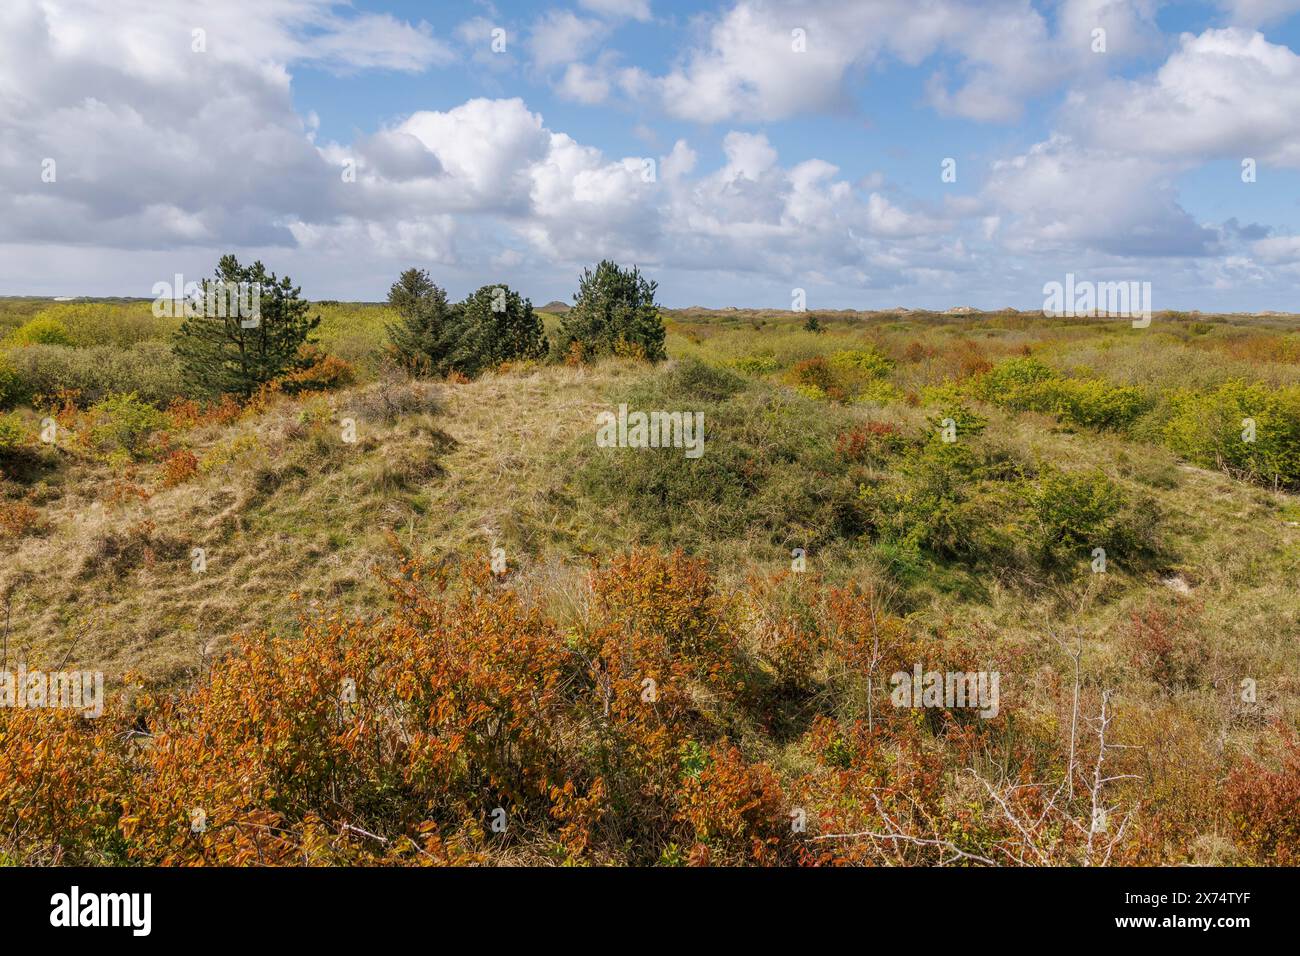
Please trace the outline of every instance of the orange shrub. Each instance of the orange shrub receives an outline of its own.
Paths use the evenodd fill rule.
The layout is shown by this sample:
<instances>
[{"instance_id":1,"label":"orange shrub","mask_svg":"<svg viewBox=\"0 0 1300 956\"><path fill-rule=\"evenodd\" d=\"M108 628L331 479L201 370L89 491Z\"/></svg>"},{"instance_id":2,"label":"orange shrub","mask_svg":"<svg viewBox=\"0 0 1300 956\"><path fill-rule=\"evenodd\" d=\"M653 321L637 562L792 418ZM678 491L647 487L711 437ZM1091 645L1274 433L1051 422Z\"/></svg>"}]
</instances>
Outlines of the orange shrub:
<instances>
[{"instance_id":1,"label":"orange shrub","mask_svg":"<svg viewBox=\"0 0 1300 956\"><path fill-rule=\"evenodd\" d=\"M44 520L38 509L25 501L0 502L0 539L18 539L48 528L48 522Z\"/></svg>"},{"instance_id":2,"label":"orange shrub","mask_svg":"<svg viewBox=\"0 0 1300 956\"><path fill-rule=\"evenodd\" d=\"M178 398L173 400L166 411L171 427L176 430L188 429L210 424L225 425L238 419L242 411L236 399L230 395L223 395L218 402L201 404L195 400Z\"/></svg>"},{"instance_id":3,"label":"orange shrub","mask_svg":"<svg viewBox=\"0 0 1300 956\"><path fill-rule=\"evenodd\" d=\"M905 443L901 429L895 424L885 422L869 421L848 431L840 433L836 440L836 454L842 461L852 464L868 464L877 462L902 450Z\"/></svg>"},{"instance_id":4,"label":"orange shrub","mask_svg":"<svg viewBox=\"0 0 1300 956\"><path fill-rule=\"evenodd\" d=\"M493 812L500 806L512 831L579 814L582 794L568 784L558 740L558 685L562 648L550 624L490 580L487 571L466 573L453 594L446 574L409 562L390 582L397 609L371 623L327 617L304 623L302 638L251 637L213 673L208 683L185 695L149 702L145 716L154 740L136 777L122 825L133 857L145 863L308 863L308 832L316 834L316 853L354 861L429 853L438 861L465 859L483 845Z\"/></svg>"},{"instance_id":5,"label":"orange shrub","mask_svg":"<svg viewBox=\"0 0 1300 956\"><path fill-rule=\"evenodd\" d=\"M1229 776L1226 787L1228 815L1234 837L1251 862L1259 865L1300 866L1300 744L1291 733L1285 732L1281 740L1281 753L1275 769L1249 758Z\"/></svg>"},{"instance_id":6,"label":"orange shrub","mask_svg":"<svg viewBox=\"0 0 1300 956\"><path fill-rule=\"evenodd\" d=\"M823 356L817 356L813 358L797 362L793 365L787 374L788 379L793 385L817 387L833 401L842 402L847 398L847 393L827 358Z\"/></svg>"},{"instance_id":7,"label":"orange shrub","mask_svg":"<svg viewBox=\"0 0 1300 956\"><path fill-rule=\"evenodd\" d=\"M98 864L121 853L115 828L125 781L114 727L88 720L73 711L54 709L0 708L0 842L16 848L24 863L36 864Z\"/></svg>"},{"instance_id":8,"label":"orange shrub","mask_svg":"<svg viewBox=\"0 0 1300 956\"><path fill-rule=\"evenodd\" d=\"M597 765L616 817L629 837L646 849L672 831L675 798L680 784L679 755L690 737L716 735L705 715L714 707L733 704L742 684L736 602L719 594L705 563L679 551L667 556L647 548L616 557L607 569L592 574L595 602L592 631L579 641L578 652L587 662L587 677L591 690L588 707L599 748Z\"/></svg>"},{"instance_id":9,"label":"orange shrub","mask_svg":"<svg viewBox=\"0 0 1300 956\"><path fill-rule=\"evenodd\" d=\"M691 825L695 842L691 855L692 862L731 865L746 863L772 866L792 857L792 831L791 808L775 771L765 763L749 764L737 748L728 744L718 744L707 750L705 766L696 773L688 774L683 782L678 815Z\"/></svg>"},{"instance_id":10,"label":"orange shrub","mask_svg":"<svg viewBox=\"0 0 1300 956\"><path fill-rule=\"evenodd\" d=\"M350 385L355 381L355 369L350 363L309 344L301 349L299 357L302 367L277 379L285 394L296 394L307 392L325 391Z\"/></svg>"},{"instance_id":11,"label":"orange shrub","mask_svg":"<svg viewBox=\"0 0 1300 956\"><path fill-rule=\"evenodd\" d=\"M172 452L162 463L162 487L173 487L187 481L197 475L199 470L199 461L196 455L186 449L179 449Z\"/></svg>"},{"instance_id":12,"label":"orange shrub","mask_svg":"<svg viewBox=\"0 0 1300 956\"><path fill-rule=\"evenodd\" d=\"M1166 688L1194 685L1206 661L1207 653L1194 629L1194 619L1200 608L1193 606L1183 606L1167 609L1150 605L1130 615L1130 628L1123 638L1134 666L1144 675Z\"/></svg>"}]
</instances>

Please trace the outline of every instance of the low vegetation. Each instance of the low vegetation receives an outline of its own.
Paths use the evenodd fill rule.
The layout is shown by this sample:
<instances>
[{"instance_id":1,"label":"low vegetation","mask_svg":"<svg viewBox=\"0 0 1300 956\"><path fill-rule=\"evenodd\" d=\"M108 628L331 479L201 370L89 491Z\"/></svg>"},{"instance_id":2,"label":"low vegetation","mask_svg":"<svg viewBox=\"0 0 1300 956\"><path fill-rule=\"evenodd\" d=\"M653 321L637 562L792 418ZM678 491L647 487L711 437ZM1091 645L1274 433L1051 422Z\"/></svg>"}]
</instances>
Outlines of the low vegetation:
<instances>
[{"instance_id":1,"label":"low vegetation","mask_svg":"<svg viewBox=\"0 0 1300 956\"><path fill-rule=\"evenodd\" d=\"M1300 620L1300 449L1297 445L1300 331L1282 317L1156 315L1151 327L1020 314L793 313L660 309L653 281L604 262L582 275L572 309L541 309L501 282L453 303L425 272L404 272L384 305L309 303L283 278L280 305L261 304L268 335L282 314L288 330L264 361L242 366L211 338L187 349L194 320L154 315L149 303L0 301L0 668L102 670L108 699L97 719L69 709L0 707L0 862L77 864L1058 865L1211 864L1294 865L1300 857L1300 659L1292 636ZM702 451L597 446L596 416L621 407L703 415ZM979 707L899 701L900 688L930 673L998 676L997 694ZM222 260L231 280L252 274Z\"/></svg>"}]
</instances>

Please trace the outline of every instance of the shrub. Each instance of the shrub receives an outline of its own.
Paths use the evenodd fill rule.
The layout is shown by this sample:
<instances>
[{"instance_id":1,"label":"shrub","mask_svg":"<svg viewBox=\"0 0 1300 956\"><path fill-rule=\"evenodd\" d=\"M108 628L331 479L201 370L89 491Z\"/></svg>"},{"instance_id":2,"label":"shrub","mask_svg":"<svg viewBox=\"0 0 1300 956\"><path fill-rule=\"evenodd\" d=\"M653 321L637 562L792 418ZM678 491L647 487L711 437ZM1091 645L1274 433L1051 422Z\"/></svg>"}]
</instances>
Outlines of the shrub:
<instances>
[{"instance_id":1,"label":"shrub","mask_svg":"<svg viewBox=\"0 0 1300 956\"><path fill-rule=\"evenodd\" d=\"M143 719L153 738L129 794L122 826L133 859L143 863L280 864L377 860L446 862L458 846L464 861L483 844L494 807L506 809L512 832L542 831L548 819L579 811L584 794L565 773L557 735L562 646L550 625L483 572L468 572L455 583L443 570L407 562L389 581L395 608L383 618L367 622L322 618L307 623L300 638L256 637L247 640L202 685L181 696L144 701ZM196 836L189 827L195 808L204 810L206 827Z\"/></svg>"},{"instance_id":2,"label":"shrub","mask_svg":"<svg viewBox=\"0 0 1300 956\"><path fill-rule=\"evenodd\" d=\"M925 551L937 557L979 557L1002 560L1004 548L989 550L987 537L978 533L985 527L983 510L977 506L990 484L991 467L996 461L985 446L972 447L972 441L947 443L936 440L927 442L900 460L882 482L862 485L860 493L878 539L900 547L904 553Z\"/></svg>"},{"instance_id":3,"label":"shrub","mask_svg":"<svg viewBox=\"0 0 1300 956\"><path fill-rule=\"evenodd\" d=\"M906 444L901 429L893 423L874 421L868 421L848 431L840 433L836 439L836 454L847 463L877 465L902 451Z\"/></svg>"},{"instance_id":4,"label":"shrub","mask_svg":"<svg viewBox=\"0 0 1300 956\"><path fill-rule=\"evenodd\" d=\"M752 375L765 375L776 371L780 366L774 357L766 355L755 355L733 360L730 364L741 373Z\"/></svg>"},{"instance_id":5,"label":"shrub","mask_svg":"<svg viewBox=\"0 0 1300 956\"><path fill-rule=\"evenodd\" d=\"M24 862L34 865L100 864L122 861L121 841L116 828L126 781L111 729L67 709L3 707L0 713L0 828L7 844L18 848Z\"/></svg>"},{"instance_id":6,"label":"shrub","mask_svg":"<svg viewBox=\"0 0 1300 956\"><path fill-rule=\"evenodd\" d=\"M1300 487L1300 385L1271 389L1262 384L1231 381L1208 393L1181 391L1170 397L1171 414L1163 429L1163 438L1173 451L1201 465L1220 468L1250 478L1292 488ZM1247 431L1253 421L1253 436Z\"/></svg>"},{"instance_id":7,"label":"shrub","mask_svg":"<svg viewBox=\"0 0 1300 956\"><path fill-rule=\"evenodd\" d=\"M314 346L306 345L300 351L295 370L277 379L276 383L285 394L293 394L331 390L351 385L355 380L355 370L349 363Z\"/></svg>"},{"instance_id":8,"label":"shrub","mask_svg":"<svg viewBox=\"0 0 1300 956\"><path fill-rule=\"evenodd\" d=\"M797 362L791 367L787 375L787 380L797 388L817 390L814 394L831 398L836 401L843 401L846 397L846 393L825 355L815 357Z\"/></svg>"},{"instance_id":9,"label":"shrub","mask_svg":"<svg viewBox=\"0 0 1300 956\"><path fill-rule=\"evenodd\" d=\"M712 733L700 693L725 698L734 694L740 665L740 629L735 602L719 592L704 562L676 552L669 556L644 548L622 555L592 575L593 613L590 629L576 641L579 650L588 661L593 690L589 705L600 716L597 725L598 771L608 794L610 824L619 826L617 840L634 839L642 853L670 832L680 783L679 758L692 740Z\"/></svg>"},{"instance_id":10,"label":"shrub","mask_svg":"<svg viewBox=\"0 0 1300 956\"><path fill-rule=\"evenodd\" d=\"M692 827L695 845L690 858L700 864L733 865L745 863L776 865L791 856L791 821L789 804L776 772L765 763L750 764L735 746L720 743L706 751L703 769L684 774L678 814Z\"/></svg>"},{"instance_id":11,"label":"shrub","mask_svg":"<svg viewBox=\"0 0 1300 956\"><path fill-rule=\"evenodd\" d=\"M1041 383L1029 389L1024 396L1025 407L1035 410L1049 412L1072 424L1093 428L1119 430L1126 429L1140 416L1151 408L1152 403L1143 390L1136 387L1116 386L1098 379L1058 379Z\"/></svg>"},{"instance_id":12,"label":"shrub","mask_svg":"<svg viewBox=\"0 0 1300 956\"><path fill-rule=\"evenodd\" d=\"M17 404L23 395L23 387L17 371L5 354L0 353L0 409L10 408Z\"/></svg>"},{"instance_id":13,"label":"shrub","mask_svg":"<svg viewBox=\"0 0 1300 956\"><path fill-rule=\"evenodd\" d=\"M1144 502L1140 512L1133 510L1122 490L1100 471L1069 473L1048 467L1043 469L1029 488L1030 520L1029 541L1040 563L1046 566L1071 562L1088 556L1094 548L1105 548L1111 560L1121 554L1133 557L1154 548L1151 530L1157 520L1154 502Z\"/></svg>"},{"instance_id":14,"label":"shrub","mask_svg":"<svg viewBox=\"0 0 1300 956\"><path fill-rule=\"evenodd\" d=\"M43 517L40 511L25 501L0 502L0 540L21 538L48 530L49 524Z\"/></svg>"},{"instance_id":15,"label":"shrub","mask_svg":"<svg viewBox=\"0 0 1300 956\"><path fill-rule=\"evenodd\" d=\"M199 461L196 455L186 449L179 449L172 452L162 463L162 486L167 487L173 487L187 481L199 473Z\"/></svg>"},{"instance_id":16,"label":"shrub","mask_svg":"<svg viewBox=\"0 0 1300 956\"><path fill-rule=\"evenodd\" d=\"M62 302L47 306L37 313L36 317L61 324L67 331L67 341L55 343L86 347L98 345L108 345L126 348L148 341L162 341L168 339L180 324L175 318L154 316L151 302Z\"/></svg>"},{"instance_id":17,"label":"shrub","mask_svg":"<svg viewBox=\"0 0 1300 956\"><path fill-rule=\"evenodd\" d=\"M1029 357L1019 357L1003 360L982 376L976 386L976 392L981 398L1011 408L1022 407L1023 397L1031 392L1032 386L1060 377L1056 371L1039 360Z\"/></svg>"},{"instance_id":18,"label":"shrub","mask_svg":"<svg viewBox=\"0 0 1300 956\"><path fill-rule=\"evenodd\" d=\"M9 352L8 359L16 373L17 385L10 404L33 402L42 396L52 397L62 393L76 392L82 404L92 404L116 393L134 391L141 399L163 407L190 390L179 361L169 345L159 342L146 342L131 347L99 346L80 348L52 345L32 345Z\"/></svg>"},{"instance_id":19,"label":"shrub","mask_svg":"<svg viewBox=\"0 0 1300 956\"><path fill-rule=\"evenodd\" d=\"M13 332L9 338L8 344L20 347L33 344L66 346L74 344L67 328L61 321L46 314L38 314Z\"/></svg>"},{"instance_id":20,"label":"shrub","mask_svg":"<svg viewBox=\"0 0 1300 956\"><path fill-rule=\"evenodd\" d=\"M883 354L875 347L864 349L853 349L837 351L829 356L829 363L834 368L864 373L873 377L882 377L889 374L895 367L893 360Z\"/></svg>"},{"instance_id":21,"label":"shrub","mask_svg":"<svg viewBox=\"0 0 1300 956\"><path fill-rule=\"evenodd\" d=\"M27 431L22 421L17 414L11 413L6 415L0 415L0 459L14 454L20 451L27 443Z\"/></svg>"},{"instance_id":22,"label":"shrub","mask_svg":"<svg viewBox=\"0 0 1300 956\"><path fill-rule=\"evenodd\" d=\"M1288 733L1281 741L1281 752L1275 768L1249 758L1229 776L1226 787L1226 801L1229 820L1236 840L1251 862L1260 865L1295 867L1300 864L1300 744Z\"/></svg>"},{"instance_id":23,"label":"shrub","mask_svg":"<svg viewBox=\"0 0 1300 956\"><path fill-rule=\"evenodd\" d=\"M981 376L973 390L979 397L1006 408L1050 413L1074 425L1104 429L1126 429L1151 408L1153 403L1144 390L1130 386L1117 386L1099 379L1066 378L1037 359L1022 357L1006 359Z\"/></svg>"},{"instance_id":24,"label":"shrub","mask_svg":"<svg viewBox=\"0 0 1300 956\"><path fill-rule=\"evenodd\" d=\"M794 546L813 547L832 538L854 535L864 528L854 482L834 453L835 435L852 420L842 411L832 415L787 391L744 379L717 367L684 362L618 397L632 409L679 409L704 416L703 454L687 460L682 449L595 448L590 436L571 445L575 493L603 508L615 509L636 525L646 542L706 550L739 535L785 552Z\"/></svg>"},{"instance_id":25,"label":"shrub","mask_svg":"<svg viewBox=\"0 0 1300 956\"><path fill-rule=\"evenodd\" d=\"M1140 673L1169 690L1194 686L1206 661L1206 650L1191 625L1191 611L1186 608L1163 609L1155 606L1148 606L1130 615L1130 626L1125 637L1131 660Z\"/></svg>"},{"instance_id":26,"label":"shrub","mask_svg":"<svg viewBox=\"0 0 1300 956\"><path fill-rule=\"evenodd\" d=\"M571 353L573 343L580 343L583 359L608 354L624 354L654 362L666 358L664 325L654 298L658 284L643 277L637 268L625 269L610 261L603 260L593 269L584 270L573 307L562 317L559 333L562 353Z\"/></svg>"},{"instance_id":27,"label":"shrub","mask_svg":"<svg viewBox=\"0 0 1300 956\"><path fill-rule=\"evenodd\" d=\"M167 427L169 421L168 416L154 406L139 399L135 392L111 396L90 407L90 442L104 452L123 452L135 459L145 455L148 440L153 433Z\"/></svg>"}]
</instances>

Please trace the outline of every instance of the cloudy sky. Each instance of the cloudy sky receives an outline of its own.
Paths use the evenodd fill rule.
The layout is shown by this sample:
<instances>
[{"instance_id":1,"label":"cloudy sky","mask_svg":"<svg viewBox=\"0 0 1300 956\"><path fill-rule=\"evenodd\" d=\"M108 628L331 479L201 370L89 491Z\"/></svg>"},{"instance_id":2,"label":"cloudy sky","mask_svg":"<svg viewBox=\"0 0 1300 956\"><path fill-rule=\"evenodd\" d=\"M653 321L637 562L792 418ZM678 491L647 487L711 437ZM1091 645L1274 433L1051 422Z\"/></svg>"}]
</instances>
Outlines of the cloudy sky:
<instances>
[{"instance_id":1,"label":"cloudy sky","mask_svg":"<svg viewBox=\"0 0 1300 956\"><path fill-rule=\"evenodd\" d=\"M606 256L641 266L657 279L666 305L789 306L792 288L806 289L809 308L1042 306L1044 282L1077 278L1151 281L1154 308L1300 311L1300 0L1046 0L868 0L829 2L590 0L556 3L281 0L0 0L0 294L149 296L156 281L207 275L227 250L291 275L311 298L380 299L401 268L423 266L454 295L502 280L540 301L571 298L579 268Z\"/></svg>"}]
</instances>

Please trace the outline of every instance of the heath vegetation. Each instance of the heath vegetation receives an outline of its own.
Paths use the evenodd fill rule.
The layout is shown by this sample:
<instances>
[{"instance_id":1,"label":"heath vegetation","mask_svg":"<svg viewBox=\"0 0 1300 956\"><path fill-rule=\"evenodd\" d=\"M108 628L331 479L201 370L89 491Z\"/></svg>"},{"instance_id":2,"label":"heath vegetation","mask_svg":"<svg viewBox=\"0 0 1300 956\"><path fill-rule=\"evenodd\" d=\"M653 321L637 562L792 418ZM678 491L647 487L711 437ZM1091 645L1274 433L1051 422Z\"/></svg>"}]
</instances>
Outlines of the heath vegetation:
<instances>
[{"instance_id":1,"label":"heath vegetation","mask_svg":"<svg viewBox=\"0 0 1300 956\"><path fill-rule=\"evenodd\" d=\"M8 863L205 864L1111 865L1193 863L1293 865L1300 859L1300 596L1300 326L1285 317L1156 314L1151 325L1015 313L701 311L660 308L654 281L608 261L584 272L568 311L544 311L503 282L453 302L426 271L403 272L383 304L312 302L288 279L226 257L213 279L261 286L260 325L229 316L161 315L146 301L0 300L0 666L104 671L109 700L101 718L52 708L0 708L0 859ZM703 414L702 455L670 447L599 447L597 416L619 407ZM899 701L900 673L920 693L927 673L996 677L988 707Z\"/></svg>"}]
</instances>

